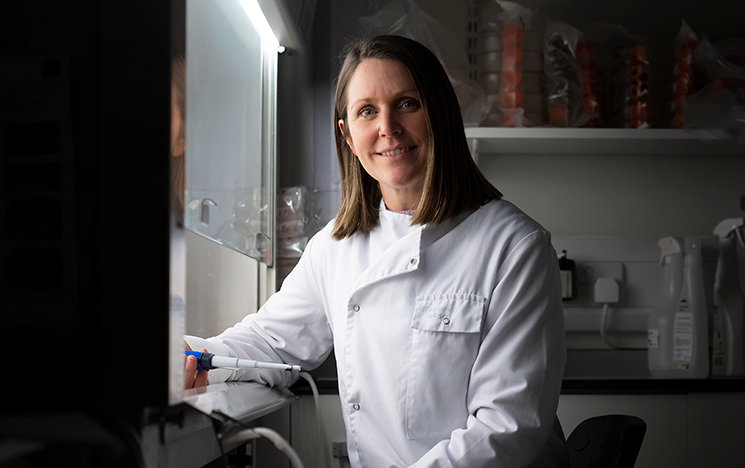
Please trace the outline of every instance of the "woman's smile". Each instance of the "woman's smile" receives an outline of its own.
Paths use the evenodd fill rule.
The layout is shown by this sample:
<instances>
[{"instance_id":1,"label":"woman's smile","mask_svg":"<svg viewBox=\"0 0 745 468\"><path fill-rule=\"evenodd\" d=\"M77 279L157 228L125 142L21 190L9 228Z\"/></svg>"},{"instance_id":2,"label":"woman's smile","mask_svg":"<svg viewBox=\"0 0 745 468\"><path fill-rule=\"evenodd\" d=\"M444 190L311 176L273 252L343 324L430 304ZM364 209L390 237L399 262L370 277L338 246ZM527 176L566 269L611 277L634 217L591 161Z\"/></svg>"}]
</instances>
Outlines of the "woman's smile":
<instances>
[{"instance_id":1,"label":"woman's smile","mask_svg":"<svg viewBox=\"0 0 745 468\"><path fill-rule=\"evenodd\" d=\"M386 150L377 154L381 155L382 156L396 156L411 151L416 148L415 146L411 146L409 147L404 147L392 150Z\"/></svg>"}]
</instances>

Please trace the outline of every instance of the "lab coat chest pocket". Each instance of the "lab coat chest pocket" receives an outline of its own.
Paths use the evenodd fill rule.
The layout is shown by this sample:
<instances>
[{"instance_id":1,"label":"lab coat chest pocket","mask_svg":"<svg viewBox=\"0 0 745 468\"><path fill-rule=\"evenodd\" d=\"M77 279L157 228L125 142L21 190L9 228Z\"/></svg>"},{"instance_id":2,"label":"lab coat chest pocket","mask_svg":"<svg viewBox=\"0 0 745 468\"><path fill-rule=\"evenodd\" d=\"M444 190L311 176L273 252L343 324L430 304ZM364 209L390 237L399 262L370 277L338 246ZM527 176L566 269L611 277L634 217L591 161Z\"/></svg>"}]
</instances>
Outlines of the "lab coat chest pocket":
<instances>
[{"instance_id":1,"label":"lab coat chest pocket","mask_svg":"<svg viewBox=\"0 0 745 468\"><path fill-rule=\"evenodd\" d=\"M411 323L411 349L408 367L408 381L406 399L407 438L412 439L436 437L447 437L456 428L465 427L467 416L466 397L470 372L479 349L480 335L486 301L484 297L474 295L455 294L449 295L426 296L418 298Z\"/></svg>"}]
</instances>

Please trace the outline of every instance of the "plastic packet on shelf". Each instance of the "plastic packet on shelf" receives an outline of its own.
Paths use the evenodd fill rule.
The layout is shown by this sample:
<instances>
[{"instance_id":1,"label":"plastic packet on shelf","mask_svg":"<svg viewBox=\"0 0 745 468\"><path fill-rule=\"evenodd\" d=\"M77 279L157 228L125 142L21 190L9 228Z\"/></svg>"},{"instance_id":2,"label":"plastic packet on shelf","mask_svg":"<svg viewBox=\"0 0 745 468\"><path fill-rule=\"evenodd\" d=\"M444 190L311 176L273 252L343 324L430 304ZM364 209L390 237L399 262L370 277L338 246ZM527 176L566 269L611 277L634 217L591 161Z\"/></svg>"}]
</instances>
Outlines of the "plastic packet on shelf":
<instances>
[{"instance_id":1,"label":"plastic packet on shelf","mask_svg":"<svg viewBox=\"0 0 745 468\"><path fill-rule=\"evenodd\" d=\"M309 238L306 236L296 236L298 237L278 238L276 243L277 253L277 259L288 258L299 258L307 245Z\"/></svg>"},{"instance_id":2,"label":"plastic packet on shelf","mask_svg":"<svg viewBox=\"0 0 745 468\"><path fill-rule=\"evenodd\" d=\"M589 49L583 45L583 35L578 29L560 20L548 17L546 21L546 26L543 45L544 49L544 67L546 103L548 110L548 122L551 126L562 127L579 127L586 123L590 118L595 116L596 101L592 103L590 95L585 99L584 90L592 96L592 88L584 89L586 68L581 60L587 60ZM581 58L578 52L582 53Z\"/></svg>"},{"instance_id":3,"label":"plastic packet on shelf","mask_svg":"<svg viewBox=\"0 0 745 468\"><path fill-rule=\"evenodd\" d=\"M600 128L604 126L599 114L598 78L597 67L593 44L582 34L577 43L576 50L576 54L580 67L582 78L582 112L587 120L583 123L576 122L579 126L587 128Z\"/></svg>"},{"instance_id":4,"label":"plastic packet on shelf","mask_svg":"<svg viewBox=\"0 0 745 468\"><path fill-rule=\"evenodd\" d=\"M317 189L309 189L303 186L293 186L279 189L277 193L277 238L293 237L305 233L315 232L320 226L320 212L317 201Z\"/></svg>"},{"instance_id":5,"label":"plastic packet on shelf","mask_svg":"<svg viewBox=\"0 0 745 468\"><path fill-rule=\"evenodd\" d=\"M300 235L304 233L306 228L306 222L302 219L297 220L293 220L279 221L278 219L276 230L277 228L277 235L278 239L288 238Z\"/></svg>"},{"instance_id":6,"label":"plastic packet on shelf","mask_svg":"<svg viewBox=\"0 0 745 468\"><path fill-rule=\"evenodd\" d=\"M305 214L305 206L308 195L308 190L303 186L296 186L294 187L282 188L278 190L277 197L277 222L301 219L302 220Z\"/></svg>"},{"instance_id":7,"label":"plastic packet on shelf","mask_svg":"<svg viewBox=\"0 0 745 468\"><path fill-rule=\"evenodd\" d=\"M683 128L683 102L693 94L695 90L695 80L693 55L698 43L698 38L693 30L683 21L675 42L675 56L674 79L673 87L674 99L672 105L672 128Z\"/></svg>"},{"instance_id":8,"label":"plastic packet on shelf","mask_svg":"<svg viewBox=\"0 0 745 468\"><path fill-rule=\"evenodd\" d=\"M706 39L701 39L694 52L694 59L706 69L711 80L708 84L683 102L683 115L684 129L695 130L693 133L708 140L723 142L734 142L738 147L745 145L745 38L732 38L719 43L716 47Z\"/></svg>"},{"instance_id":9,"label":"plastic packet on shelf","mask_svg":"<svg viewBox=\"0 0 745 468\"><path fill-rule=\"evenodd\" d=\"M646 36L632 32L626 27L604 23L591 23L585 27L585 34L594 49L597 61L598 107L600 116L605 126L625 128L648 128L647 104L649 97L649 63L646 47Z\"/></svg>"},{"instance_id":10,"label":"plastic packet on shelf","mask_svg":"<svg viewBox=\"0 0 745 468\"><path fill-rule=\"evenodd\" d=\"M502 46L499 90L496 102L499 109L504 116L502 126L511 127L529 127L543 125L546 121L542 86L543 58L543 40L544 17L539 11L524 7L514 2L497 0L502 10L492 22L502 27L500 37Z\"/></svg>"},{"instance_id":11,"label":"plastic packet on shelf","mask_svg":"<svg viewBox=\"0 0 745 468\"><path fill-rule=\"evenodd\" d=\"M484 92L476 81L469 79L469 64L466 49L450 30L419 8L413 0L390 0L381 6L381 2L364 2L358 22L364 30L379 35L389 34L403 36L417 41L424 45L435 54L445 69L458 98L463 120L465 126L478 126L484 117L483 107L485 100Z\"/></svg>"}]
</instances>

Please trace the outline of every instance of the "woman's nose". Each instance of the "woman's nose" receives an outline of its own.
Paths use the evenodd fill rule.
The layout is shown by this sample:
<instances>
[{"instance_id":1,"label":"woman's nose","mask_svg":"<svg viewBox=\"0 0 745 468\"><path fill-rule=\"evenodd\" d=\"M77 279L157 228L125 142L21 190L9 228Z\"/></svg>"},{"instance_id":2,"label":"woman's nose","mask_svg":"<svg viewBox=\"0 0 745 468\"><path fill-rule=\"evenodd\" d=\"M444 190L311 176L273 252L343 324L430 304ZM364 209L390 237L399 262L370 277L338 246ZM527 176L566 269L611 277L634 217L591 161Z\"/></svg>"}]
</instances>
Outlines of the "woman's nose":
<instances>
[{"instance_id":1,"label":"woman's nose","mask_svg":"<svg viewBox=\"0 0 745 468\"><path fill-rule=\"evenodd\" d=\"M402 129L397 115L395 111L390 111L386 110L381 113L379 121L379 135L382 137L391 137L401 133Z\"/></svg>"}]
</instances>

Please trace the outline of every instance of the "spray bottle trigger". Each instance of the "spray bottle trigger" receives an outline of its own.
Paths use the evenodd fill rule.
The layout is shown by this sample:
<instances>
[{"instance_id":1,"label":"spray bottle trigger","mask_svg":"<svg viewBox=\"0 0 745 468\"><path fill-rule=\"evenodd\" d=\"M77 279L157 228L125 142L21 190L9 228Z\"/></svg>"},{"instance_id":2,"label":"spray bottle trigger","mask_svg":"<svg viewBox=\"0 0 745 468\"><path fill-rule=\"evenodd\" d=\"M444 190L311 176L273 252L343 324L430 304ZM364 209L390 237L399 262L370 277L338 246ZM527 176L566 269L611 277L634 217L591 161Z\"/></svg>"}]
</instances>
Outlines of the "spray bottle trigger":
<instances>
[{"instance_id":1,"label":"spray bottle trigger","mask_svg":"<svg viewBox=\"0 0 745 468\"><path fill-rule=\"evenodd\" d=\"M739 227L741 228L735 228L734 230L736 234L736 236L739 242L741 247L745 248L745 240L743 237L743 227Z\"/></svg>"}]
</instances>

